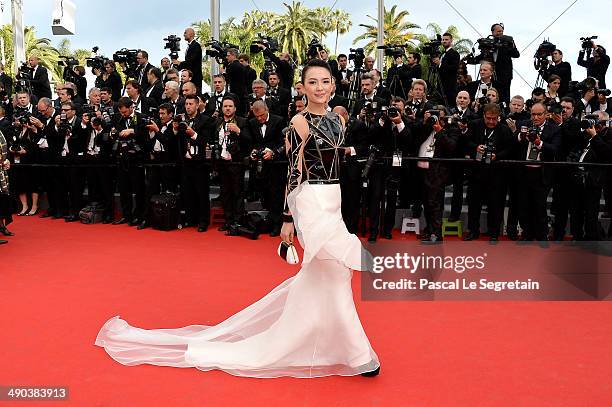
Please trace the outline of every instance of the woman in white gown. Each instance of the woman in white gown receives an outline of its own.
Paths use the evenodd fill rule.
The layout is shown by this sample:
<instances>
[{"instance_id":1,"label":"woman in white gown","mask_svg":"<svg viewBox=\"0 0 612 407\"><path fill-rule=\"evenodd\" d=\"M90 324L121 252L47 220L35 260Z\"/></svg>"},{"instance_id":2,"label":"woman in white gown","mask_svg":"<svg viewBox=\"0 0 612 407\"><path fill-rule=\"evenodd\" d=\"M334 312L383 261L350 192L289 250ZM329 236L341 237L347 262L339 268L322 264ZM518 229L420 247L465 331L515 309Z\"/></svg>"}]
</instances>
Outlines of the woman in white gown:
<instances>
[{"instance_id":1,"label":"woman in white gown","mask_svg":"<svg viewBox=\"0 0 612 407\"><path fill-rule=\"evenodd\" d=\"M98 334L95 344L104 348L113 359L125 365L149 364L178 367L195 367L202 370L219 369L234 375L265 378L285 376L300 377L316 377L334 375L357 375L372 376L378 374L380 364L362 327L355 308L351 286L352 270L370 270L371 258L356 236L349 234L341 217L338 175L340 157L343 153L344 123L339 116L326 110L332 87L332 76L329 66L324 61L314 60L304 68L302 75L308 101L307 110L293 118L288 136L289 172L286 203L281 239L292 243L295 231L304 249L304 256L301 270L258 301L215 326L194 325L176 329L161 329L147 330L133 327L117 316L106 322Z\"/></svg>"}]
</instances>

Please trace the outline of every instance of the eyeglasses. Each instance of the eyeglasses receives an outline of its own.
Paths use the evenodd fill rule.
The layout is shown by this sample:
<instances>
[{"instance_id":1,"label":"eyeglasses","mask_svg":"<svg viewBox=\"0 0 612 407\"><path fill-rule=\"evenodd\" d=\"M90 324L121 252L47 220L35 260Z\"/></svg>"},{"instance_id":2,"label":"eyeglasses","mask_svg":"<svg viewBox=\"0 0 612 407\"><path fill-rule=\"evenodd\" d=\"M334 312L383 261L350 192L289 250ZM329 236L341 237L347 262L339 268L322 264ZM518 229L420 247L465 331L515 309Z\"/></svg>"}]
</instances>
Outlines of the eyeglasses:
<instances>
[{"instance_id":1,"label":"eyeglasses","mask_svg":"<svg viewBox=\"0 0 612 407\"><path fill-rule=\"evenodd\" d=\"M61 111L64 112L68 112L72 110L74 110L69 108L67 109L62 108Z\"/></svg>"}]
</instances>

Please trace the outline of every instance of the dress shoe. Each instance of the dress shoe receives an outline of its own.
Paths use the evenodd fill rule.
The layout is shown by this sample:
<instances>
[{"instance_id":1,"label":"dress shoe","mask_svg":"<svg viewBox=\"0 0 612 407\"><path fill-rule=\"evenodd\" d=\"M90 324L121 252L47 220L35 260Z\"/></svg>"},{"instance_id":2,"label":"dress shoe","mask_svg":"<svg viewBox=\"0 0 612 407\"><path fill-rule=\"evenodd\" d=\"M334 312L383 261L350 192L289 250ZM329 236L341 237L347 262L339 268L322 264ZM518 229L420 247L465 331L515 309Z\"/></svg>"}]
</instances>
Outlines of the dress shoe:
<instances>
[{"instance_id":1,"label":"dress shoe","mask_svg":"<svg viewBox=\"0 0 612 407\"><path fill-rule=\"evenodd\" d=\"M371 232L368 239L368 242L373 243L375 243L377 240L377 236L379 235L375 232Z\"/></svg>"},{"instance_id":2,"label":"dress shoe","mask_svg":"<svg viewBox=\"0 0 612 407\"><path fill-rule=\"evenodd\" d=\"M26 210L17 214L17 216L26 216L27 214L28 208L26 208Z\"/></svg>"},{"instance_id":3,"label":"dress shoe","mask_svg":"<svg viewBox=\"0 0 612 407\"><path fill-rule=\"evenodd\" d=\"M38 214L39 210L38 207L33 213L31 210L24 216L34 216Z\"/></svg>"},{"instance_id":4,"label":"dress shoe","mask_svg":"<svg viewBox=\"0 0 612 407\"><path fill-rule=\"evenodd\" d=\"M121 218L112 222L113 225L119 225L123 224L128 223L128 221L125 217L121 217Z\"/></svg>"},{"instance_id":5,"label":"dress shoe","mask_svg":"<svg viewBox=\"0 0 612 407\"><path fill-rule=\"evenodd\" d=\"M15 234L7 229L5 226L1 226L3 227L0 227L0 233L5 236L14 236Z\"/></svg>"},{"instance_id":6,"label":"dress shoe","mask_svg":"<svg viewBox=\"0 0 612 407\"><path fill-rule=\"evenodd\" d=\"M368 377L374 377L378 375L379 375L380 371L380 366L375 369L375 370L367 372L361 373L361 376Z\"/></svg>"},{"instance_id":7,"label":"dress shoe","mask_svg":"<svg viewBox=\"0 0 612 407\"><path fill-rule=\"evenodd\" d=\"M424 244L431 244L429 245L436 244L441 244L443 240L442 239L442 238L434 234L431 234L430 236L426 238L421 241Z\"/></svg>"},{"instance_id":8,"label":"dress shoe","mask_svg":"<svg viewBox=\"0 0 612 407\"><path fill-rule=\"evenodd\" d=\"M46 212L41 215L40 214L40 218L48 218L53 216L54 214L51 212L48 211Z\"/></svg>"},{"instance_id":9,"label":"dress shoe","mask_svg":"<svg viewBox=\"0 0 612 407\"><path fill-rule=\"evenodd\" d=\"M392 240L392 233L390 232L382 232L381 235L381 237L385 239Z\"/></svg>"},{"instance_id":10,"label":"dress shoe","mask_svg":"<svg viewBox=\"0 0 612 407\"><path fill-rule=\"evenodd\" d=\"M73 215L71 215L66 217L65 218L65 222L75 222L79 220L80 219Z\"/></svg>"},{"instance_id":11,"label":"dress shoe","mask_svg":"<svg viewBox=\"0 0 612 407\"><path fill-rule=\"evenodd\" d=\"M226 224L222 224L224 225L220 226L217 230L221 232L224 232L228 230L228 225Z\"/></svg>"},{"instance_id":12,"label":"dress shoe","mask_svg":"<svg viewBox=\"0 0 612 407\"><path fill-rule=\"evenodd\" d=\"M146 221L142 221L137 227L137 230L142 230L148 227L149 226L147 222Z\"/></svg>"},{"instance_id":13,"label":"dress shoe","mask_svg":"<svg viewBox=\"0 0 612 407\"><path fill-rule=\"evenodd\" d=\"M129 227L130 226L136 226L140 224L141 222L141 220L137 218L135 218L128 222Z\"/></svg>"},{"instance_id":14,"label":"dress shoe","mask_svg":"<svg viewBox=\"0 0 612 407\"><path fill-rule=\"evenodd\" d=\"M8 242L7 240L0 240L0 245L5 244L9 243Z\"/></svg>"},{"instance_id":15,"label":"dress shoe","mask_svg":"<svg viewBox=\"0 0 612 407\"><path fill-rule=\"evenodd\" d=\"M480 235L479 233L474 233L470 232L464 237L463 238L464 241L467 241L478 240L478 239Z\"/></svg>"},{"instance_id":16,"label":"dress shoe","mask_svg":"<svg viewBox=\"0 0 612 407\"><path fill-rule=\"evenodd\" d=\"M53 216L52 214L52 219L56 220L57 219L62 219L65 217L61 214L54 214Z\"/></svg>"}]
</instances>

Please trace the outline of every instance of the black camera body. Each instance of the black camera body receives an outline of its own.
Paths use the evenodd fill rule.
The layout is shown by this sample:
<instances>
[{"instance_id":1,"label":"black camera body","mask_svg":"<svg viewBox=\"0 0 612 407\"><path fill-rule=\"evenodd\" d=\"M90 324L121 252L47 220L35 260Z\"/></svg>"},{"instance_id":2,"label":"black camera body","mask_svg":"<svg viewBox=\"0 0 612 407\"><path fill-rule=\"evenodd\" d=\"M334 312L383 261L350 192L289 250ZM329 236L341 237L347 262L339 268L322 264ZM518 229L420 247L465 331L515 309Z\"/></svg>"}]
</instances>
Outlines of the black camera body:
<instances>
[{"instance_id":1,"label":"black camera body","mask_svg":"<svg viewBox=\"0 0 612 407\"><path fill-rule=\"evenodd\" d=\"M188 125L184 114L178 114L173 117L173 121L177 123L178 123L178 131L181 132L186 132Z\"/></svg>"},{"instance_id":2,"label":"black camera body","mask_svg":"<svg viewBox=\"0 0 612 407\"><path fill-rule=\"evenodd\" d=\"M251 54L255 54L261 52L262 50L258 45L262 45L272 52L275 52L279 50L279 45L276 39L269 36L265 36L261 33L257 35L259 39L252 42L249 49Z\"/></svg>"},{"instance_id":3,"label":"black camera body","mask_svg":"<svg viewBox=\"0 0 612 407\"><path fill-rule=\"evenodd\" d=\"M441 115L439 110L429 110L424 113L429 113L430 115L425 122L425 124L432 125L439 122L440 120L440 115Z\"/></svg>"},{"instance_id":4,"label":"black camera body","mask_svg":"<svg viewBox=\"0 0 612 407\"><path fill-rule=\"evenodd\" d=\"M378 154L380 153L380 149L375 145L370 145L368 151L369 151L369 155L361 175L362 179L367 179L369 176L369 174Z\"/></svg>"},{"instance_id":5,"label":"black camera body","mask_svg":"<svg viewBox=\"0 0 612 407\"><path fill-rule=\"evenodd\" d=\"M136 74L136 70L138 66L137 58L138 50L130 49L123 48L113 54L113 61L120 64L125 64L126 68L124 72L127 77L131 78L135 78Z\"/></svg>"},{"instance_id":6,"label":"black camera body","mask_svg":"<svg viewBox=\"0 0 612 407\"><path fill-rule=\"evenodd\" d=\"M581 120L580 125L582 131L585 131L598 125L600 121L599 116L596 114L587 114L589 115L585 115L583 119Z\"/></svg>"},{"instance_id":7,"label":"black camera body","mask_svg":"<svg viewBox=\"0 0 612 407\"><path fill-rule=\"evenodd\" d=\"M586 37L582 37L580 38L581 44L581 48L584 50L591 49L593 46L593 40L598 38L598 36L588 36Z\"/></svg>"},{"instance_id":8,"label":"black camera body","mask_svg":"<svg viewBox=\"0 0 612 407\"><path fill-rule=\"evenodd\" d=\"M351 61L353 61L354 66L356 70L360 69L363 65L365 58L365 53L363 48L350 48L350 52L348 58Z\"/></svg>"},{"instance_id":9,"label":"black camera body","mask_svg":"<svg viewBox=\"0 0 612 407\"><path fill-rule=\"evenodd\" d=\"M258 175L262 173L263 168L263 164L265 152L265 148L261 148L256 150L251 153L251 158L255 160L256 160L256 172Z\"/></svg>"},{"instance_id":10,"label":"black camera body","mask_svg":"<svg viewBox=\"0 0 612 407\"><path fill-rule=\"evenodd\" d=\"M169 55L171 59L178 59L178 53L180 50L180 44L181 38L175 35L170 35L167 37L162 39L167 43L165 43L164 48L170 50L170 51Z\"/></svg>"},{"instance_id":11,"label":"black camera body","mask_svg":"<svg viewBox=\"0 0 612 407\"><path fill-rule=\"evenodd\" d=\"M19 109L19 110L15 112L15 121L20 122L18 123L22 126L29 124L30 124L30 118L34 116L27 110L23 109Z\"/></svg>"},{"instance_id":12,"label":"black camera body","mask_svg":"<svg viewBox=\"0 0 612 407\"><path fill-rule=\"evenodd\" d=\"M441 54L440 48L442 44L442 39L441 35L437 34L435 38L424 44L423 45L422 50L423 54L427 55L431 57L442 55Z\"/></svg>"},{"instance_id":13,"label":"black camera body","mask_svg":"<svg viewBox=\"0 0 612 407\"><path fill-rule=\"evenodd\" d=\"M323 50L324 50L324 48L322 44L315 38L313 38L308 45L307 54L307 58L310 59L318 58L319 56L319 52Z\"/></svg>"},{"instance_id":14,"label":"black camera body","mask_svg":"<svg viewBox=\"0 0 612 407\"><path fill-rule=\"evenodd\" d=\"M220 64L226 67L228 63L227 58L227 51L231 48L239 49L239 47L233 44L225 42L221 42L213 38L211 41L205 44L207 48L205 52L206 55L213 58Z\"/></svg>"},{"instance_id":15,"label":"black camera body","mask_svg":"<svg viewBox=\"0 0 612 407\"><path fill-rule=\"evenodd\" d=\"M484 145L483 151L482 153L478 152L477 151L476 160L483 162L481 163L490 164L493 160L493 156L496 152L496 148L492 140L487 140L487 141Z\"/></svg>"},{"instance_id":16,"label":"black camera body","mask_svg":"<svg viewBox=\"0 0 612 407\"><path fill-rule=\"evenodd\" d=\"M102 56L96 56L94 57L86 58L86 66L91 68L93 70L91 71L98 69L96 70L104 71L104 66L108 59Z\"/></svg>"},{"instance_id":17,"label":"black camera body","mask_svg":"<svg viewBox=\"0 0 612 407\"><path fill-rule=\"evenodd\" d=\"M386 45L378 46L377 49L382 49L384 50L384 54L389 57L397 58L405 56L405 49L409 47L408 46L407 44L401 45L403 44L388 44L390 45Z\"/></svg>"}]
</instances>

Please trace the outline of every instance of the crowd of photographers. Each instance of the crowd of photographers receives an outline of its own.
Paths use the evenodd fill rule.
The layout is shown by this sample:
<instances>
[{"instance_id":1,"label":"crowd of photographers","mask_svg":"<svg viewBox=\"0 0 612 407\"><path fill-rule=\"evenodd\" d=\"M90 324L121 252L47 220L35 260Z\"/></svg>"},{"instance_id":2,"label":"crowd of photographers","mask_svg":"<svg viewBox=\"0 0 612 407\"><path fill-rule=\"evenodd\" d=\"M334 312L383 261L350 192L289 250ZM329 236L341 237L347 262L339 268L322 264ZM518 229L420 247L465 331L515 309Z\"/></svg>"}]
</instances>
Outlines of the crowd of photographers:
<instances>
[{"instance_id":1,"label":"crowd of photographers","mask_svg":"<svg viewBox=\"0 0 612 407\"><path fill-rule=\"evenodd\" d=\"M405 45L383 45L385 55L393 61L385 75L374 68L375 60L358 48L330 60L327 51L315 40L308 45L308 57L328 61L334 77L334 91L328 106L348 122L341 181L344 220L350 232L368 231L369 241L392 237L397 207L410 208L413 217L425 216L423 243L441 242L445 189L452 187L450 223L460 219L467 184L467 231L463 240L476 240L484 230L493 243L505 232L511 240L600 240L609 236L599 222L601 192L608 206L612 203L612 167L591 165L612 163L612 136L608 135L612 102L604 83L609 60L604 48L594 43L594 37L583 38L577 64L587 69L586 80L572 81L571 65L563 60L563 52L545 40L533 57L539 83L528 98L510 93L513 72L512 59L521 57L512 38L504 34L503 24L493 24L490 37L478 40L478 51L463 58L453 48L453 38L448 32L422 47L424 53L406 52ZM46 192L49 208L41 217L78 221L86 185L88 201L102 204L102 223L127 224L141 229L151 226L151 199L164 193L179 196L185 216L184 224L206 232L211 218L210 185L218 182L225 222L220 229L233 233L245 220L245 201L259 200L268 212L265 227L272 236L279 235L286 177L285 132L291 117L306 108L302 83L294 81L296 66L288 53L280 52L272 38L260 37L244 55L232 45L215 41L206 44L206 54L221 63L223 73L213 77L210 94L202 94L202 49L190 27L183 32L187 47L183 60L179 60L180 37L165 38L171 56L153 67L146 51L121 49L110 58L92 57L86 62L96 76L95 86L86 94L85 68L66 57L63 84L56 85L57 99L53 100L46 71L32 56L14 80L1 72L0 129L8 142L11 192L22 202L18 215L37 215L39 193ZM259 76L249 64L251 55L262 52L266 66ZM469 64L479 64L478 77L473 81L466 71ZM114 192L119 190L121 216L115 219ZM487 206L486 229L480 227L481 212ZM127 78L125 82L115 70L118 63ZM552 190L552 206L546 204ZM3 226L0 233L11 233ZM44 164L36 166L10 164Z\"/></svg>"}]
</instances>

